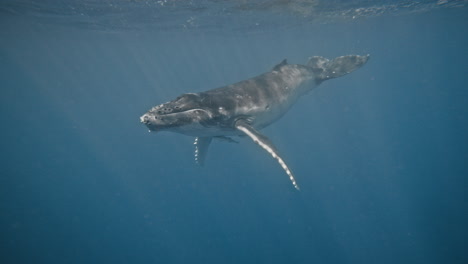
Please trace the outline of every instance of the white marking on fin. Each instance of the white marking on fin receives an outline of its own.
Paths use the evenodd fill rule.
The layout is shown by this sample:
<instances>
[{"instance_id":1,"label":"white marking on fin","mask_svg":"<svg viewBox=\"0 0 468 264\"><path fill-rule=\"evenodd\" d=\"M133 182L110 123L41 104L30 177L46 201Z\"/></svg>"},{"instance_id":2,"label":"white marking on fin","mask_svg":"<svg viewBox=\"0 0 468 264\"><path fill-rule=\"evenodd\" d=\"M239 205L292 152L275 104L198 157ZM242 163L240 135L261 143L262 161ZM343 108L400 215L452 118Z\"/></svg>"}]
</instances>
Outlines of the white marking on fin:
<instances>
[{"instance_id":1,"label":"white marking on fin","mask_svg":"<svg viewBox=\"0 0 468 264\"><path fill-rule=\"evenodd\" d=\"M292 173L284 161L279 155L273 144L264 136L258 132L252 127L243 120L238 120L235 125L236 128L244 133L248 136L257 144L269 153L275 159L276 159L286 173L289 177L294 187L298 190L300 190Z\"/></svg>"}]
</instances>

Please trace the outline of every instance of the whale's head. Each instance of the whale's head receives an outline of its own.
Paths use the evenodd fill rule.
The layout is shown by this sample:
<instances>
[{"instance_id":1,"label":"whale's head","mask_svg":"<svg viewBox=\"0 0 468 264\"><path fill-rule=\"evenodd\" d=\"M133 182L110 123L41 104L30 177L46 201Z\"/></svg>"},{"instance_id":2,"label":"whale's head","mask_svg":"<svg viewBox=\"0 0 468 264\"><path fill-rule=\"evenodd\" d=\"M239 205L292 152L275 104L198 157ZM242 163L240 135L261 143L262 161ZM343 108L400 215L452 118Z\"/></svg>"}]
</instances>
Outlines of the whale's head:
<instances>
[{"instance_id":1,"label":"whale's head","mask_svg":"<svg viewBox=\"0 0 468 264\"><path fill-rule=\"evenodd\" d=\"M192 134L193 132L204 128L206 124L212 117L212 113L208 110L201 107L202 101L199 94L183 94L174 100L154 107L140 117L140 121L148 127L150 131L170 131L185 134Z\"/></svg>"}]
</instances>

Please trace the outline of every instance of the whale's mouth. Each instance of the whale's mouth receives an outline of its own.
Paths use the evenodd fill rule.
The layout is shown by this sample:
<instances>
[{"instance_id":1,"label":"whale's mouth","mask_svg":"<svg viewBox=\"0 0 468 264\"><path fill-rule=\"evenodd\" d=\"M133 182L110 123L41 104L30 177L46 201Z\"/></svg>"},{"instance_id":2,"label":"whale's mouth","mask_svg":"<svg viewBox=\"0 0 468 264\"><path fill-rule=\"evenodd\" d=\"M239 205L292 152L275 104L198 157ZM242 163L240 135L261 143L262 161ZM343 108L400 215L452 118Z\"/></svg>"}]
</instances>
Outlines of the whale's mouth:
<instances>
[{"instance_id":1,"label":"whale's mouth","mask_svg":"<svg viewBox=\"0 0 468 264\"><path fill-rule=\"evenodd\" d=\"M212 118L212 113L204 109L198 108L175 112L161 115L153 112L155 111L150 111L140 116L140 123L142 123L151 131L157 132L162 131L171 131L175 132L188 130L193 129L196 127L204 126L204 123Z\"/></svg>"},{"instance_id":2,"label":"whale's mouth","mask_svg":"<svg viewBox=\"0 0 468 264\"><path fill-rule=\"evenodd\" d=\"M140 117L140 122L144 124L148 124L149 122L149 117L146 115L144 115Z\"/></svg>"},{"instance_id":3,"label":"whale's mouth","mask_svg":"<svg viewBox=\"0 0 468 264\"><path fill-rule=\"evenodd\" d=\"M140 117L140 123L143 123L149 130L149 132L155 132L160 131L157 128L157 126L151 122L151 117L149 115L145 114Z\"/></svg>"}]
</instances>

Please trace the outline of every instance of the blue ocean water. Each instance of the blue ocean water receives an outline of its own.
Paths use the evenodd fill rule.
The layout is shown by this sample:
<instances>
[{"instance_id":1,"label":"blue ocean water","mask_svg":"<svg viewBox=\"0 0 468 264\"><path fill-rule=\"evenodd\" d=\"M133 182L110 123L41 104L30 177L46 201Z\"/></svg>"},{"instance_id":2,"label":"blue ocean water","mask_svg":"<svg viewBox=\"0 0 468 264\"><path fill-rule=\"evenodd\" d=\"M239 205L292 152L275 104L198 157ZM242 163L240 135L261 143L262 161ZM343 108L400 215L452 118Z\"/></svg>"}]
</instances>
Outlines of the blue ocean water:
<instances>
[{"instance_id":1,"label":"blue ocean water","mask_svg":"<svg viewBox=\"0 0 468 264\"><path fill-rule=\"evenodd\" d=\"M6 0L0 3L0 96L1 145L0 202L0 263L467 263L468 89L468 18L467 1L276 1L106 1ZM193 160L193 138L171 133L148 133L138 118L150 108L187 92L199 92L236 82L265 72L286 57L290 63L306 63L308 57L318 55L331 58L348 54L371 54L371 59L364 67L349 75L328 81L304 97L281 119L263 131L276 145L295 174L302 191L296 191L276 161L247 138L239 138L239 144L213 142L204 167L197 166Z\"/></svg>"}]
</instances>

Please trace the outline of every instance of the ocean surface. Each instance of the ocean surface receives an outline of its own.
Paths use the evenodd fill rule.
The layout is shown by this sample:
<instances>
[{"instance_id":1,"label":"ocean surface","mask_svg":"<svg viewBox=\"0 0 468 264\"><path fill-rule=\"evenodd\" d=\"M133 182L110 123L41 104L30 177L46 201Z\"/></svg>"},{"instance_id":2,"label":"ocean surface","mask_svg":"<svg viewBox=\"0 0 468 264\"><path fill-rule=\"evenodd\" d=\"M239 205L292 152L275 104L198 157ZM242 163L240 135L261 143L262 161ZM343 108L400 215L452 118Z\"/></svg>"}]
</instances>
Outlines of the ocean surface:
<instances>
[{"instance_id":1,"label":"ocean surface","mask_svg":"<svg viewBox=\"0 0 468 264\"><path fill-rule=\"evenodd\" d=\"M357 263L468 264L468 184L468 1L363 1L275 0L271 1L77 0L2 0L0 6L0 262L5 264L40 263ZM317 55L332 58L348 54L371 54L371 60L360 69L348 75L325 82L301 99L282 119L262 130L275 144L295 175L301 190L297 191L274 159L247 138L236 138L240 144L219 141L213 142L203 168L194 163L193 138L169 132L150 133L138 118L152 107L188 92L198 92L230 84L265 72L284 59L293 64L305 64L310 56Z\"/></svg>"}]
</instances>

